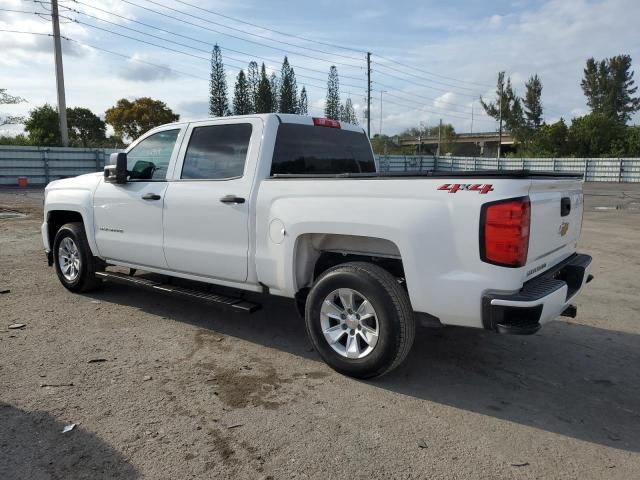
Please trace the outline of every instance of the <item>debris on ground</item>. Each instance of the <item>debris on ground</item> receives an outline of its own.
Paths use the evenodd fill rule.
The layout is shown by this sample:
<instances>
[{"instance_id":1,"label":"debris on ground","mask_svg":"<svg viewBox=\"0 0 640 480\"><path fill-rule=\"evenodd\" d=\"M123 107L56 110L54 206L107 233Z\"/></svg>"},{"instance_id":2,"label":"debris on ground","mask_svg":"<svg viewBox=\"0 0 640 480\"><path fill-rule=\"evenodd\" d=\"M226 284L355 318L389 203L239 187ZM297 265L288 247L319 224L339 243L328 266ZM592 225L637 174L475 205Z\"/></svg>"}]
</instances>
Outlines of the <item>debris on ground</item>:
<instances>
[{"instance_id":1,"label":"debris on ground","mask_svg":"<svg viewBox=\"0 0 640 480\"><path fill-rule=\"evenodd\" d=\"M529 464L529 462L523 461L516 461L514 462L510 462L510 465L516 467L521 467L528 466Z\"/></svg>"},{"instance_id":2,"label":"debris on ground","mask_svg":"<svg viewBox=\"0 0 640 480\"><path fill-rule=\"evenodd\" d=\"M94 358L96 359L91 359L86 362L90 364L93 363L100 363L105 362L108 360L104 358Z\"/></svg>"},{"instance_id":3,"label":"debris on ground","mask_svg":"<svg viewBox=\"0 0 640 480\"><path fill-rule=\"evenodd\" d=\"M143 377L143 381L148 381L152 380L152 376L148 375L147 375Z\"/></svg>"},{"instance_id":4,"label":"debris on ground","mask_svg":"<svg viewBox=\"0 0 640 480\"><path fill-rule=\"evenodd\" d=\"M232 429L240 427L244 425L245 424L239 423L235 423L237 424L232 424L227 427L228 429Z\"/></svg>"},{"instance_id":5,"label":"debris on ground","mask_svg":"<svg viewBox=\"0 0 640 480\"><path fill-rule=\"evenodd\" d=\"M62 431L62 433L67 433L72 431L76 426L76 424L72 424L65 426Z\"/></svg>"},{"instance_id":6,"label":"debris on ground","mask_svg":"<svg viewBox=\"0 0 640 480\"><path fill-rule=\"evenodd\" d=\"M71 387L75 385L72 383L53 384L43 384L45 383L41 384L40 385L41 388L50 387Z\"/></svg>"},{"instance_id":7,"label":"debris on ground","mask_svg":"<svg viewBox=\"0 0 640 480\"><path fill-rule=\"evenodd\" d=\"M10 289L0 289L0 294L5 294L10 293Z\"/></svg>"},{"instance_id":8,"label":"debris on ground","mask_svg":"<svg viewBox=\"0 0 640 480\"><path fill-rule=\"evenodd\" d=\"M20 323L16 323L8 326L9 329L21 329L26 327L26 324Z\"/></svg>"},{"instance_id":9,"label":"debris on ground","mask_svg":"<svg viewBox=\"0 0 640 480\"><path fill-rule=\"evenodd\" d=\"M422 449L427 449L428 447L428 445L425 439L420 439L418 442L418 447Z\"/></svg>"}]
</instances>

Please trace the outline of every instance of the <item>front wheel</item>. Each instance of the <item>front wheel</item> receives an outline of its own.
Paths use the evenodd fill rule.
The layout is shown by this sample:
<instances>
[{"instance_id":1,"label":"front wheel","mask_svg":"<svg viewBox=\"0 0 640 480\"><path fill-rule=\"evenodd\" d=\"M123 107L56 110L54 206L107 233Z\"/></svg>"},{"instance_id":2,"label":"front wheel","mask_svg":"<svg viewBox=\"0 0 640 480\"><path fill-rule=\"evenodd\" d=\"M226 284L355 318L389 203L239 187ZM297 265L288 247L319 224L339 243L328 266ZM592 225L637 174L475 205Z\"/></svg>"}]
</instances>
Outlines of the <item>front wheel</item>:
<instances>
[{"instance_id":1,"label":"front wheel","mask_svg":"<svg viewBox=\"0 0 640 480\"><path fill-rule=\"evenodd\" d=\"M56 233L53 245L54 264L58 278L65 288L75 293L86 292L96 288L101 282L95 277L96 263L89 247L83 224L78 222L64 224Z\"/></svg>"},{"instance_id":2,"label":"front wheel","mask_svg":"<svg viewBox=\"0 0 640 480\"><path fill-rule=\"evenodd\" d=\"M389 272L375 265L363 262L353 262L336 266L326 271L318 278L310 292L306 302L305 319L308 334L315 348L326 363L340 373L359 378L369 378L387 373L401 363L407 355L412 345L415 332L414 316L407 294Z\"/></svg>"}]
</instances>

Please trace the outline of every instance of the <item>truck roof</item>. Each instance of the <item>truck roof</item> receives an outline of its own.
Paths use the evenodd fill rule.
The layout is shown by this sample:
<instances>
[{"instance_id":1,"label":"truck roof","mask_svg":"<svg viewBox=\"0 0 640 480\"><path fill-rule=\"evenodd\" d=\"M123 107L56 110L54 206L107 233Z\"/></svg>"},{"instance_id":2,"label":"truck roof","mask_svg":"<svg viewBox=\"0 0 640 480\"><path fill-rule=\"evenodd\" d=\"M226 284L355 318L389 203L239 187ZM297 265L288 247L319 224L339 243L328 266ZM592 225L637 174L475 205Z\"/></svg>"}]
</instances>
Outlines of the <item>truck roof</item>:
<instances>
[{"instance_id":1,"label":"truck roof","mask_svg":"<svg viewBox=\"0 0 640 480\"><path fill-rule=\"evenodd\" d=\"M221 117L204 117L192 119L188 119L163 125L161 126L164 127L170 125L181 125L200 122L209 121L213 119L230 119L228 120L247 118L261 118L265 120L271 117L276 117L280 123L293 123L314 126L314 118L324 118L305 115L274 113L263 113L261 114L236 115ZM340 121L340 128L344 130L355 131L365 133L364 127Z\"/></svg>"}]
</instances>

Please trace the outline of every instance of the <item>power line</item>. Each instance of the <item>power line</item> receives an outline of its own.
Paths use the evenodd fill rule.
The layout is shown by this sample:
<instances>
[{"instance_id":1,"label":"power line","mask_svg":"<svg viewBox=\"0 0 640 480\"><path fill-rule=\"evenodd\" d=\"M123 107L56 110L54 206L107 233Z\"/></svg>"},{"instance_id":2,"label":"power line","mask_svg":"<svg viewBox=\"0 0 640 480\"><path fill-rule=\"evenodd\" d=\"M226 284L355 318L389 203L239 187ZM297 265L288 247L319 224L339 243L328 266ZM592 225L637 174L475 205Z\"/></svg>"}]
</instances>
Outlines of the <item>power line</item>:
<instances>
[{"instance_id":1,"label":"power line","mask_svg":"<svg viewBox=\"0 0 640 480\"><path fill-rule=\"evenodd\" d=\"M471 88L454 85L450 83L444 82L438 80L426 79L422 76L416 75L410 72L404 71L378 63L377 65L379 69L380 68L388 70L392 72L399 73L413 77L418 79L424 82L427 82L439 85L447 86L452 89L461 90L469 92L474 92L474 96L476 91L476 90Z\"/></svg>"},{"instance_id":2,"label":"power line","mask_svg":"<svg viewBox=\"0 0 640 480\"><path fill-rule=\"evenodd\" d=\"M455 92L451 92L451 89L445 89L438 87L433 86L400 77L396 75L392 74L380 70L376 70L379 74L405 82L411 84L434 90L439 91L446 93L455 93L461 96L472 98L478 98L479 96L469 94L465 93Z\"/></svg>"},{"instance_id":3,"label":"power line","mask_svg":"<svg viewBox=\"0 0 640 480\"><path fill-rule=\"evenodd\" d=\"M244 24L282 35L299 39L307 42L319 44L347 51L351 51L362 54L366 52L352 48L321 41L309 39L301 36L272 29L265 27L243 20L200 7L181 0L175 0L180 3L212 14L218 16Z\"/></svg>"},{"instance_id":4,"label":"power line","mask_svg":"<svg viewBox=\"0 0 640 480\"><path fill-rule=\"evenodd\" d=\"M76 23L129 39L163 49L202 60L210 61L209 57L204 57L156 43L141 39L92 24L68 17L62 17L73 21ZM117 24L107 21L106 22L131 31L167 42L191 49L200 52L209 54L209 51L201 49L182 43L170 40L148 33ZM305 78L313 80L323 81L323 79L300 74L295 75L300 78ZM226 55L227 58L241 63L245 60ZM347 84L342 85L358 89L364 88L359 85ZM233 50L221 47L222 50L230 50L245 55L251 55L246 53ZM237 66L237 68L247 68L244 66Z\"/></svg>"},{"instance_id":5,"label":"power line","mask_svg":"<svg viewBox=\"0 0 640 480\"><path fill-rule=\"evenodd\" d=\"M407 68L420 72L424 74L433 76L449 80L472 85L485 88L494 88L494 86L481 83L473 82L462 80L452 77L450 77L435 73L402 63L397 61L380 55L375 55L384 60L398 65Z\"/></svg>"},{"instance_id":6,"label":"power line","mask_svg":"<svg viewBox=\"0 0 640 480\"><path fill-rule=\"evenodd\" d=\"M99 8L77 0L71 0L75 2L133 23L134 23L172 35L210 46L212 43L193 37L175 32L150 24L142 22ZM141 33L143 33L120 24L103 19L68 7L64 7L69 11L121 27ZM239 54L257 58L270 62L277 62L277 61L266 57L262 57L225 47L225 50L234 52ZM292 67L301 70L305 70L323 74L328 73L320 70L291 64ZM357 81L362 79L354 76L342 75L342 77L352 79ZM155 37L167 41L164 37Z\"/></svg>"},{"instance_id":7,"label":"power line","mask_svg":"<svg viewBox=\"0 0 640 480\"><path fill-rule=\"evenodd\" d=\"M264 47L273 49L280 52L293 53L293 54L328 63L338 65L349 67L363 69L359 66L325 59L297 52L291 52L280 48L267 45L263 43L250 40L217 30L166 14L142 5L136 3L129 0L120 0L126 3L162 16L168 18L200 28L243 41L256 44ZM208 20L156 2L152 0L145 0L148 2L174 12L206 22L216 25L220 25L219 23ZM232 28L223 26L222 26L226 28ZM241 32L246 34L248 32ZM297 47L301 48L305 47Z\"/></svg>"}]
</instances>

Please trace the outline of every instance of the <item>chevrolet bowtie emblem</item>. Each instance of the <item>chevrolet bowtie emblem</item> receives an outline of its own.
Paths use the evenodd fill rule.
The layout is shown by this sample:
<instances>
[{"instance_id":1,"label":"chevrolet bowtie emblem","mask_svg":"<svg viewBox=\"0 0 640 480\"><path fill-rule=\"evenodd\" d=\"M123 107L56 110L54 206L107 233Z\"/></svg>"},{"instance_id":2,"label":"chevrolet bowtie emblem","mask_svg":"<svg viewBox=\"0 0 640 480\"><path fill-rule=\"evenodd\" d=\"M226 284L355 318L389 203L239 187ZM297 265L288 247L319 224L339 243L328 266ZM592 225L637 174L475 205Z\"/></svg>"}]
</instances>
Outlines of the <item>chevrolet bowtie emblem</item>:
<instances>
[{"instance_id":1,"label":"chevrolet bowtie emblem","mask_svg":"<svg viewBox=\"0 0 640 480\"><path fill-rule=\"evenodd\" d=\"M569 223L567 222L563 222L560 226L558 232L561 235L559 236L564 236L567 234L569 227Z\"/></svg>"}]
</instances>

